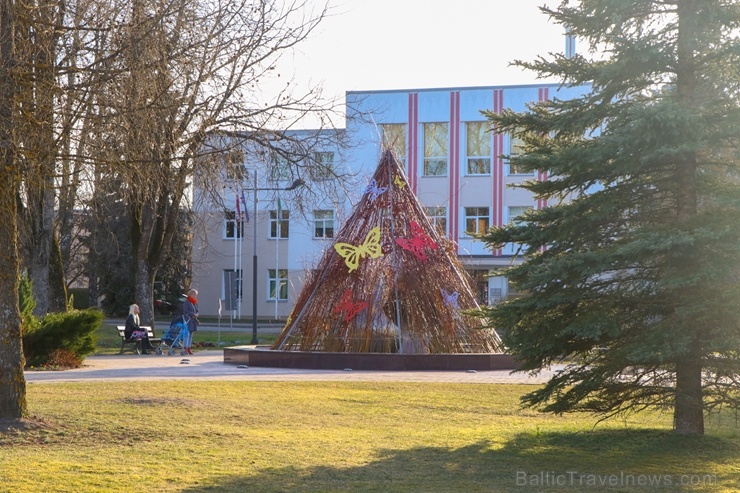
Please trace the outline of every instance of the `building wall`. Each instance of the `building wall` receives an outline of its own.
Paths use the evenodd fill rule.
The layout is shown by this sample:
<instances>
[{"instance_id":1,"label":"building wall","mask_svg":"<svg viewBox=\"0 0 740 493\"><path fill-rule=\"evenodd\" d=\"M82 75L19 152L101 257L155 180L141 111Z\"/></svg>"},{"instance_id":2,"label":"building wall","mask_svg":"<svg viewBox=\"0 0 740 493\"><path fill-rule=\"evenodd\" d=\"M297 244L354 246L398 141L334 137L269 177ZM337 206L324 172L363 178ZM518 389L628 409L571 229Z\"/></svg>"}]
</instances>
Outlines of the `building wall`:
<instances>
[{"instance_id":1,"label":"building wall","mask_svg":"<svg viewBox=\"0 0 740 493\"><path fill-rule=\"evenodd\" d=\"M261 319L285 319L290 312L308 271L317 261L326 246L331 244L330 240L313 238L312 210L317 209L335 209L337 204L346 210L347 195L331 191L329 184L312 180L308 173L299 177L307 182L309 201L303 204L307 211L303 218L294 201L300 191L272 190L287 187L295 176L288 179L275 181L270 178L270 163L262 156L257 157L246 143L243 150L245 174L239 179L228 176L225 172L221 173L222 184L206 193L205 186L196 179L194 190L194 208L198 219L194 227L192 287L199 289L199 308L202 315L217 316L221 306L221 318L226 321L233 319L251 319L253 311L254 256L256 252L257 315ZM309 132L326 136L311 143L312 151L334 152L337 171L347 174L336 131ZM268 271L270 270L288 270L288 301L268 299ZM270 212L278 210L278 198L281 210L289 213L289 237L285 239L269 238ZM226 271L241 271L241 294L229 307L229 294L224 277ZM246 208L248 219L244 214L241 224L241 234L226 234L226 211L235 217L237 197L242 213ZM257 214L254 205L254 175L257 171ZM302 131L290 133L300 139Z\"/></svg>"},{"instance_id":2,"label":"building wall","mask_svg":"<svg viewBox=\"0 0 740 493\"><path fill-rule=\"evenodd\" d=\"M446 207L446 233L458 246L458 253L464 265L480 274L513 263L515 250L510 246L493 252L466 234L466 208L488 208L488 226L503 225L510 220L511 208L544 207L546 203L537 201L525 190L511 189L509 185L532 179L544 180L549 178L539 173L518 176L499 155L510 153L511 138L507 135L488 134L490 169L487 173L469 174L467 170L467 122L486 122L481 110L499 112L506 108L524 112L528 103L554 98L569 99L587 92L587 87L566 88L555 85L527 85L385 91L360 91L347 93L347 147L334 147L336 165L353 176L348 194L321 197L312 207L336 210L335 231L339 230L374 172L382 151L381 138L384 124L404 124L406 141L403 150L409 184L425 207ZM260 192L257 244L259 262L257 310L259 318L287 318L307 273L316 266L323 251L332 244L331 239L314 239L310 212L305 219L291 214L289 239L276 242L267 238L266 210L275 209L276 192ZM223 239L223 212L210 212L208 242L196 241L194 249L194 286L200 290L201 310L203 314L216 314L219 296L223 299L222 272L241 262L244 273L244 298L237 312L224 313L223 317L251 318L253 223L246 225L244 240L234 253L234 239ZM446 123L447 171L437 176L424 176L424 125L428 123ZM277 303L266 301L267 269L276 267L289 269L289 300ZM480 290L486 291L491 303L507 295L506 279L484 276ZM235 203L226 186L224 204ZM285 208L291 208L289 196L280 195ZM247 188L248 203L254 197Z\"/></svg>"}]
</instances>

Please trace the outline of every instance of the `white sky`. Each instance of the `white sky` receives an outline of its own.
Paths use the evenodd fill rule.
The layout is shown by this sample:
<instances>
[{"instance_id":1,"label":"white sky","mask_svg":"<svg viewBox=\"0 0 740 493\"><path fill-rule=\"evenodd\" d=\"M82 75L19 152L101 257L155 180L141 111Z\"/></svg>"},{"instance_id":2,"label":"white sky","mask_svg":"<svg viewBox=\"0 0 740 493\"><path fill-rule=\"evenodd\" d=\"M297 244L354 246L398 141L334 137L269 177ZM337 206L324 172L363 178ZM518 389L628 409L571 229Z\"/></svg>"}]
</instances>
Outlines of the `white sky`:
<instances>
[{"instance_id":1,"label":"white sky","mask_svg":"<svg viewBox=\"0 0 740 493\"><path fill-rule=\"evenodd\" d=\"M281 77L294 78L299 88L322 82L326 96L343 98L345 91L357 90L408 89L438 87L457 87L536 83L535 74L508 65L515 59L533 60L539 55L564 51L565 39L562 27L551 23L536 7L546 4L556 6L560 0L328 0L330 13L308 40L298 46L293 57L285 56L279 68ZM327 0L308 0L318 10Z\"/></svg>"}]
</instances>

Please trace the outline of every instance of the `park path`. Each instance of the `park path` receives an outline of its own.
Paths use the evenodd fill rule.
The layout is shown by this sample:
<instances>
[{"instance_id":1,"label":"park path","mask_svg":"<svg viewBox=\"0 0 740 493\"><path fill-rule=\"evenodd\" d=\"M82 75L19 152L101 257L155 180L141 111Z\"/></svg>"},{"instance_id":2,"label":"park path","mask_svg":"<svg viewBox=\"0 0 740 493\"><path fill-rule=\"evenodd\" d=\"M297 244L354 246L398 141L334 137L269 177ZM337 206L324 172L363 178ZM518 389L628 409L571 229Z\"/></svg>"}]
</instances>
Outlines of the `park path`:
<instances>
[{"instance_id":1,"label":"park path","mask_svg":"<svg viewBox=\"0 0 740 493\"><path fill-rule=\"evenodd\" d=\"M545 371L536 376L502 370L498 371L362 371L298 369L247 367L224 363L222 350L205 350L186 357L175 355L114 355L94 356L86 358L82 368L62 371L26 371L25 376L27 382L32 383L95 381L106 380L152 380L183 379L249 381L330 381L419 382L540 384L546 382L557 368Z\"/></svg>"}]
</instances>

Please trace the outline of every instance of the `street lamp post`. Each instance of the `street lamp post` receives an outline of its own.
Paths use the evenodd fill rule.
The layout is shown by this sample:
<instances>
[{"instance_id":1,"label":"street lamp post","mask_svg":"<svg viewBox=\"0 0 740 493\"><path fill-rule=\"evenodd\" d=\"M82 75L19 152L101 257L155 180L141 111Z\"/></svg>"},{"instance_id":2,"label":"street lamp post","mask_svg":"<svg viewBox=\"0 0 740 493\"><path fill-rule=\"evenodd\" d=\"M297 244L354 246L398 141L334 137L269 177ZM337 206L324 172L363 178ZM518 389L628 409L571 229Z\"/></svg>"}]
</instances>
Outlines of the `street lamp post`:
<instances>
[{"instance_id":1,"label":"street lamp post","mask_svg":"<svg viewBox=\"0 0 740 493\"><path fill-rule=\"evenodd\" d=\"M260 191L288 191L293 190L306 184L303 179L296 179L290 186L283 188L257 188L257 170L255 170L253 184L254 215L253 220L253 257L252 296L252 339L250 343L254 345L258 344L257 333L257 288L258 282L257 278L258 266L257 243L257 206L258 202L257 193Z\"/></svg>"}]
</instances>

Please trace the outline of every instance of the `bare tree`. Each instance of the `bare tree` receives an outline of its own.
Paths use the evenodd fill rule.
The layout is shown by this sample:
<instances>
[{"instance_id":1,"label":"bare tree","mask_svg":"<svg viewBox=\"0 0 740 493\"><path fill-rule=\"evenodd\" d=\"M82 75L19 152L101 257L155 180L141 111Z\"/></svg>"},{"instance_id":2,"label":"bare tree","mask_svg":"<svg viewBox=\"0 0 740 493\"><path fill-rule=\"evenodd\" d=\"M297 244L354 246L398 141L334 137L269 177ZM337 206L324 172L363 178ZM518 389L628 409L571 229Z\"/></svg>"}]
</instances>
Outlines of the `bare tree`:
<instances>
[{"instance_id":1,"label":"bare tree","mask_svg":"<svg viewBox=\"0 0 740 493\"><path fill-rule=\"evenodd\" d=\"M238 131L254 136L263 135L266 128L287 126L311 112L328 110L320 104L320 92L295 97L288 86L270 102L261 101L258 88L272 70L277 57L307 37L325 13L306 13L303 2L281 6L271 1L205 2L201 0L134 0L130 8L129 27L120 41L123 67L110 101L110 132L121 135L120 162L110 169L121 176L132 222L131 234L135 280L135 298L142 308L142 319L149 322L153 317L153 284L165 250L172 238L180 208L187 205L187 195L194 175L211 175L215 171L202 157L204 141L214 131Z\"/></svg>"},{"instance_id":2,"label":"bare tree","mask_svg":"<svg viewBox=\"0 0 740 493\"><path fill-rule=\"evenodd\" d=\"M21 109L17 123L22 130L19 134L17 158L24 161L23 187L21 201L22 248L25 267L32 282L36 304L36 315L44 315L50 308L49 285L49 269L53 244L53 210L54 202L53 179L54 162L53 109L55 89L54 78L54 59L56 31L54 27L55 5L47 0L30 1L22 0L17 3L22 8L23 15L18 17L16 25L18 63L16 68L19 91L17 97Z\"/></svg>"},{"instance_id":3,"label":"bare tree","mask_svg":"<svg viewBox=\"0 0 740 493\"><path fill-rule=\"evenodd\" d=\"M0 255L3 260L3 268L0 272L0 418L21 419L27 412L25 377L23 373L24 360L21 345L21 321L18 296L19 262L17 242L17 198L20 187L20 169L15 150L16 146L15 132L16 118L15 34L15 2L11 0L0 0L0 184L4 192L0 196Z\"/></svg>"}]
</instances>

